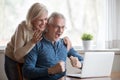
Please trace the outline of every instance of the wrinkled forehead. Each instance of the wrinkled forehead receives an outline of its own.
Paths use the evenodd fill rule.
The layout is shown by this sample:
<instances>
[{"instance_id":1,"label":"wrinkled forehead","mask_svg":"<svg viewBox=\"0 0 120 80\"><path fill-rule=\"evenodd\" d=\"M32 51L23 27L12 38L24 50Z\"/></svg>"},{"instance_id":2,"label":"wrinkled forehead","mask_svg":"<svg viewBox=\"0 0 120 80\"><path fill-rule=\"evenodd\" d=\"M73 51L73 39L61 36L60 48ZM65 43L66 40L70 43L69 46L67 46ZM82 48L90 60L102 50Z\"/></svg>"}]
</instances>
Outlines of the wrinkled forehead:
<instances>
[{"instance_id":1,"label":"wrinkled forehead","mask_svg":"<svg viewBox=\"0 0 120 80\"><path fill-rule=\"evenodd\" d=\"M62 24L65 25L65 20L62 18L57 18L53 20L55 21L54 22L58 24Z\"/></svg>"},{"instance_id":2,"label":"wrinkled forehead","mask_svg":"<svg viewBox=\"0 0 120 80\"><path fill-rule=\"evenodd\" d=\"M51 20L51 24L53 24L61 26L65 26L65 19L60 17L58 18L54 18L52 22Z\"/></svg>"}]
</instances>

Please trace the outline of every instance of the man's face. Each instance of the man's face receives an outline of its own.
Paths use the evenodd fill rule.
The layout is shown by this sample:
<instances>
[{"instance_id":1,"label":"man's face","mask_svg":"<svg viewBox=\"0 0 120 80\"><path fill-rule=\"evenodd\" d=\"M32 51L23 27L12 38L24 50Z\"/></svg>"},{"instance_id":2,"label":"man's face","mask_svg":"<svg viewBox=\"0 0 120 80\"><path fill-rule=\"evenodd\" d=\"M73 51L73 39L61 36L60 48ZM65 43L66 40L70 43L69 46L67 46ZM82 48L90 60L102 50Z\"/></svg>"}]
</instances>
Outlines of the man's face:
<instances>
[{"instance_id":1,"label":"man's face","mask_svg":"<svg viewBox=\"0 0 120 80\"><path fill-rule=\"evenodd\" d=\"M50 23L48 27L49 35L50 37L51 35L50 39L51 37L51 40L55 41L59 39L62 34L63 34L65 26L65 20L62 18L55 18L52 23Z\"/></svg>"}]
</instances>

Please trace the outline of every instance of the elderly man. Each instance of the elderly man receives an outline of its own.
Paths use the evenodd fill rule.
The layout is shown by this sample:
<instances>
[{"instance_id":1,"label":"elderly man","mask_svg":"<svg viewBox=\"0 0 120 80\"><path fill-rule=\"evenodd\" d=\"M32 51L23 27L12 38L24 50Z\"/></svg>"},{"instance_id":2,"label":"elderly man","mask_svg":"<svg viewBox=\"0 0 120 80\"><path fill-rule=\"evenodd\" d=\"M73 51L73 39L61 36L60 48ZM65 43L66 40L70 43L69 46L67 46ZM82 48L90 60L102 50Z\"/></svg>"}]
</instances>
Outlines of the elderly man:
<instances>
[{"instance_id":1,"label":"elderly man","mask_svg":"<svg viewBox=\"0 0 120 80\"><path fill-rule=\"evenodd\" d=\"M36 45L29 53L25 58L26 58L25 61L23 68L23 72L24 76L25 77L29 80L65 80L64 78L66 71L66 58L69 57L71 61L73 67L81 68L81 63L83 60L83 58L72 48L68 51L65 44L64 43L63 39L62 39L59 37L63 34L65 27L65 19L63 15L59 13L55 12L53 13L52 13L48 20L48 24L46 30L46 31L43 36L43 39L39 42Z\"/></svg>"}]
</instances>

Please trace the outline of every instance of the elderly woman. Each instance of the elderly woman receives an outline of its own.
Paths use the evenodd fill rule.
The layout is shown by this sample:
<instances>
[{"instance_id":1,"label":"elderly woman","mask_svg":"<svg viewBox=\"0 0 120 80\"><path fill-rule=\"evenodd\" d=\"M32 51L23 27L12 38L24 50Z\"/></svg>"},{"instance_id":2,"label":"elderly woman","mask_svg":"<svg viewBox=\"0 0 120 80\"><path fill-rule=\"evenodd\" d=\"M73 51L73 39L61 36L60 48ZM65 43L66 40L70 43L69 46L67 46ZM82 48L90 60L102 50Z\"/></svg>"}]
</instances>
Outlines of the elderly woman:
<instances>
[{"instance_id":1,"label":"elderly woman","mask_svg":"<svg viewBox=\"0 0 120 80\"><path fill-rule=\"evenodd\" d=\"M47 21L48 11L44 5L39 3L34 3L36 4L33 4L29 10L25 21L22 21L18 26L18 27L12 37L10 42L7 45L7 46L5 50L5 70L8 80L19 80L18 77L19 79L17 67L17 63L23 63L24 61L24 56L33 48L36 43L42 39L42 33L45 29L45 28Z\"/></svg>"}]
</instances>

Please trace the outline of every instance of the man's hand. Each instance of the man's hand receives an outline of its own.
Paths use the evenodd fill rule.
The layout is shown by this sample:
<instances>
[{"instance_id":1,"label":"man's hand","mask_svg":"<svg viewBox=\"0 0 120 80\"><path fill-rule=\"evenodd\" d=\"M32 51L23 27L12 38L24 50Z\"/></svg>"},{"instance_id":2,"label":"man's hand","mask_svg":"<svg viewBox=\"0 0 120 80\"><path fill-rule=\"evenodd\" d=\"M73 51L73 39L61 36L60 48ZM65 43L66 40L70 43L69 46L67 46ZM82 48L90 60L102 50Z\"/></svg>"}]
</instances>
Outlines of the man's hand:
<instances>
[{"instance_id":1,"label":"man's hand","mask_svg":"<svg viewBox=\"0 0 120 80\"><path fill-rule=\"evenodd\" d=\"M82 66L81 62L79 61L77 57L70 56L71 65L74 67L79 68L83 67Z\"/></svg>"},{"instance_id":2,"label":"man's hand","mask_svg":"<svg viewBox=\"0 0 120 80\"><path fill-rule=\"evenodd\" d=\"M48 74L52 74L52 75L66 71L65 70L65 62L63 61L59 61L61 62L58 62L55 66L48 68Z\"/></svg>"}]
</instances>

